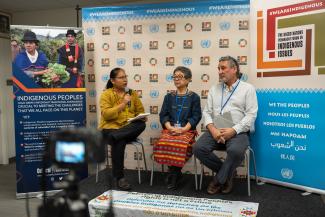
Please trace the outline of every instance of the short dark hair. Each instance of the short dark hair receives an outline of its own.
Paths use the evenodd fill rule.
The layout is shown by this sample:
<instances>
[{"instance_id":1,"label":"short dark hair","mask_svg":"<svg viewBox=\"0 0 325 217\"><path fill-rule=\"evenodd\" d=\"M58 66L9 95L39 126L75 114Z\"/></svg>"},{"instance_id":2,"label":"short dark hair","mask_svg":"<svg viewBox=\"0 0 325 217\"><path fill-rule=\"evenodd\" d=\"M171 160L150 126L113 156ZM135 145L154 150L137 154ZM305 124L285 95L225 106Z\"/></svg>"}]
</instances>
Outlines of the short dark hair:
<instances>
[{"instance_id":1,"label":"short dark hair","mask_svg":"<svg viewBox=\"0 0 325 217\"><path fill-rule=\"evenodd\" d=\"M237 60L234 58L230 56L224 56L220 58L219 61L220 62L224 61L228 61L230 67L232 68L236 67L237 71L236 72L237 77L240 78L241 78L242 74L240 71L239 65Z\"/></svg>"},{"instance_id":2,"label":"short dark hair","mask_svg":"<svg viewBox=\"0 0 325 217\"><path fill-rule=\"evenodd\" d=\"M179 67L176 67L173 73L174 75L176 71L180 71L185 75L183 76L187 79L191 79L192 77L192 73L190 69L186 67L181 66L177 66Z\"/></svg>"}]
</instances>

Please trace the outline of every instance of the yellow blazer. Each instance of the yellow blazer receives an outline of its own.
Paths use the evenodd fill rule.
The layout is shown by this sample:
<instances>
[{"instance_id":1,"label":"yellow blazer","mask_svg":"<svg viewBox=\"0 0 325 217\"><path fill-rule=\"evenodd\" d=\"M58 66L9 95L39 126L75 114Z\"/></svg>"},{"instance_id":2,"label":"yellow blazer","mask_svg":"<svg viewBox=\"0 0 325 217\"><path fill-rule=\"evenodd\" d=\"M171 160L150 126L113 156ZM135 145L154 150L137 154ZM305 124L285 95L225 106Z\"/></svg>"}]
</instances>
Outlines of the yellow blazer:
<instances>
[{"instance_id":1,"label":"yellow blazer","mask_svg":"<svg viewBox=\"0 0 325 217\"><path fill-rule=\"evenodd\" d=\"M112 88L108 88L101 94L100 101L100 106L101 116L99 126L100 129L118 129L128 124L127 120L136 116L141 113L144 113L144 108L136 92L137 91L132 90L131 97L131 103L130 107L126 106L125 109L119 112L118 109L118 105L122 102L122 98L115 93Z\"/></svg>"}]
</instances>

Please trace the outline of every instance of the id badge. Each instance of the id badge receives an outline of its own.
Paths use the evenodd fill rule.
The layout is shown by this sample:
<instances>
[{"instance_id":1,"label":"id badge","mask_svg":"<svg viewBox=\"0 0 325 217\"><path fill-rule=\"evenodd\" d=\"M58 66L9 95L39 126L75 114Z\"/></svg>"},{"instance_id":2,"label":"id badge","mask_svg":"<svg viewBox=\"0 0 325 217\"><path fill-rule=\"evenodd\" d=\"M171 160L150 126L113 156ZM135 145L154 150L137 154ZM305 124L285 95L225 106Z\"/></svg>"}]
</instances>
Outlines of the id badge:
<instances>
[{"instance_id":1,"label":"id badge","mask_svg":"<svg viewBox=\"0 0 325 217\"><path fill-rule=\"evenodd\" d=\"M181 128L181 124L179 123L175 123L174 126L176 128Z\"/></svg>"}]
</instances>

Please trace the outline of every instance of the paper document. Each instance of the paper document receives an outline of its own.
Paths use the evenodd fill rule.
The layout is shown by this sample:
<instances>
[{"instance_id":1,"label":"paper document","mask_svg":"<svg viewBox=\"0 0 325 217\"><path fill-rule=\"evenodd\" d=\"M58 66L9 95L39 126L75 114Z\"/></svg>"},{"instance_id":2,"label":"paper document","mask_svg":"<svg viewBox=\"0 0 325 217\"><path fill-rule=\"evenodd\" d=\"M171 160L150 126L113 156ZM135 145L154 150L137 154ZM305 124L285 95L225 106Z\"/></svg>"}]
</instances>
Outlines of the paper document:
<instances>
[{"instance_id":1,"label":"paper document","mask_svg":"<svg viewBox=\"0 0 325 217\"><path fill-rule=\"evenodd\" d=\"M216 116L214 119L214 125L218 128L230 128L234 126L235 124L233 122L232 117L230 113L231 112L226 112L221 115Z\"/></svg>"},{"instance_id":2,"label":"paper document","mask_svg":"<svg viewBox=\"0 0 325 217\"><path fill-rule=\"evenodd\" d=\"M134 120L144 119L142 118L146 117L150 115L150 113L142 113L137 116L133 118L130 118L129 117L128 122L136 121Z\"/></svg>"}]
</instances>

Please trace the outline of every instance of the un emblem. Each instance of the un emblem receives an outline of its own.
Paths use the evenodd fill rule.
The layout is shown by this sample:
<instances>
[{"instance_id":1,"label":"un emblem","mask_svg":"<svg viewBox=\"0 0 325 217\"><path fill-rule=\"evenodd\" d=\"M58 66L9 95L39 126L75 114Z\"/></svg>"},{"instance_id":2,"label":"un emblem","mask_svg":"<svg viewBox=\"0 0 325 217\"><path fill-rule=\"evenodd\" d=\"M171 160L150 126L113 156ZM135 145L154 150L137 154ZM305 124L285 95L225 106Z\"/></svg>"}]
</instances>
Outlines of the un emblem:
<instances>
[{"instance_id":1,"label":"un emblem","mask_svg":"<svg viewBox=\"0 0 325 217\"><path fill-rule=\"evenodd\" d=\"M201 47L204 48L209 48L211 45L211 41L209 40L201 40Z\"/></svg>"},{"instance_id":2,"label":"un emblem","mask_svg":"<svg viewBox=\"0 0 325 217\"><path fill-rule=\"evenodd\" d=\"M159 128L159 124L157 122L153 122L150 124L150 128L153 130L158 130Z\"/></svg>"},{"instance_id":3,"label":"un emblem","mask_svg":"<svg viewBox=\"0 0 325 217\"><path fill-rule=\"evenodd\" d=\"M141 75L137 74L135 74L133 78L135 82L140 82L141 80Z\"/></svg>"},{"instance_id":4,"label":"un emblem","mask_svg":"<svg viewBox=\"0 0 325 217\"><path fill-rule=\"evenodd\" d=\"M109 75L108 74L104 74L103 76L102 74L102 81L107 82L109 79Z\"/></svg>"},{"instance_id":5,"label":"un emblem","mask_svg":"<svg viewBox=\"0 0 325 217\"><path fill-rule=\"evenodd\" d=\"M92 67L94 64L94 60L93 59L89 59L87 63L88 66Z\"/></svg>"},{"instance_id":6,"label":"un emblem","mask_svg":"<svg viewBox=\"0 0 325 217\"><path fill-rule=\"evenodd\" d=\"M119 66L124 66L126 62L127 61L123 58L119 58L116 60L116 64Z\"/></svg>"},{"instance_id":7,"label":"un emblem","mask_svg":"<svg viewBox=\"0 0 325 217\"><path fill-rule=\"evenodd\" d=\"M184 57L182 61L184 65L186 65L187 66L192 64L192 58L188 57Z\"/></svg>"},{"instance_id":8,"label":"un emblem","mask_svg":"<svg viewBox=\"0 0 325 217\"><path fill-rule=\"evenodd\" d=\"M230 29L230 22L224 21L226 22L223 22L219 23L219 26L221 30L226 31Z\"/></svg>"},{"instance_id":9,"label":"un emblem","mask_svg":"<svg viewBox=\"0 0 325 217\"><path fill-rule=\"evenodd\" d=\"M150 93L150 97L153 98L158 98L159 96L159 91L157 90L151 90Z\"/></svg>"},{"instance_id":10,"label":"un emblem","mask_svg":"<svg viewBox=\"0 0 325 217\"><path fill-rule=\"evenodd\" d=\"M159 30L159 25L155 24L151 24L149 27L149 31L152 33L157 33Z\"/></svg>"},{"instance_id":11,"label":"un emblem","mask_svg":"<svg viewBox=\"0 0 325 217\"><path fill-rule=\"evenodd\" d=\"M133 49L136 50L140 50L142 47L142 43L140 42L134 42L133 45Z\"/></svg>"},{"instance_id":12,"label":"un emblem","mask_svg":"<svg viewBox=\"0 0 325 217\"><path fill-rule=\"evenodd\" d=\"M124 26L120 26L118 27L118 31L120 34L124 34L125 32L125 27Z\"/></svg>"},{"instance_id":13,"label":"un emblem","mask_svg":"<svg viewBox=\"0 0 325 217\"><path fill-rule=\"evenodd\" d=\"M287 168L283 168L282 170L281 168L281 174L283 178L288 179L292 179L293 177L293 171L291 169Z\"/></svg>"},{"instance_id":14,"label":"un emblem","mask_svg":"<svg viewBox=\"0 0 325 217\"><path fill-rule=\"evenodd\" d=\"M90 90L89 92L89 96L92 97L96 97L96 90Z\"/></svg>"},{"instance_id":15,"label":"un emblem","mask_svg":"<svg viewBox=\"0 0 325 217\"><path fill-rule=\"evenodd\" d=\"M245 39L241 39L238 41L238 45L242 48L247 46L247 40Z\"/></svg>"},{"instance_id":16,"label":"un emblem","mask_svg":"<svg viewBox=\"0 0 325 217\"><path fill-rule=\"evenodd\" d=\"M166 81L168 82L172 82L173 80L173 74L167 74L166 77Z\"/></svg>"},{"instance_id":17,"label":"un emblem","mask_svg":"<svg viewBox=\"0 0 325 217\"><path fill-rule=\"evenodd\" d=\"M93 36L95 33L95 29L92 27L88 27L90 28L87 28L86 32L88 36Z\"/></svg>"}]
</instances>

